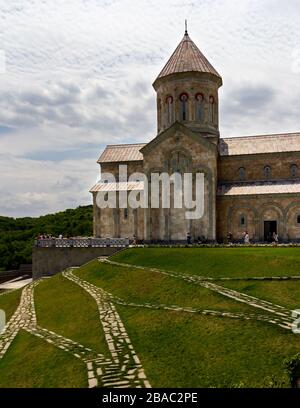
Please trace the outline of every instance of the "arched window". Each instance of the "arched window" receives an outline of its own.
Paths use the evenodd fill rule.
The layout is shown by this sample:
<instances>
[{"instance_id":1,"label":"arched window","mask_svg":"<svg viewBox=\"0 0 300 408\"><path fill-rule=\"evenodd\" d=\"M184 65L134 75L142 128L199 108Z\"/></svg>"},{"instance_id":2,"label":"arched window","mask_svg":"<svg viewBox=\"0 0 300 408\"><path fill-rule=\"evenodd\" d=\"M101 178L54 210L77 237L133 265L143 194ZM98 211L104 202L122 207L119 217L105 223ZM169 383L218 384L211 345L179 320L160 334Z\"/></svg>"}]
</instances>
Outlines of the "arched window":
<instances>
[{"instance_id":1,"label":"arched window","mask_svg":"<svg viewBox=\"0 0 300 408\"><path fill-rule=\"evenodd\" d=\"M213 124L215 120L215 101L213 96L210 96L209 99L209 119L210 123L212 123Z\"/></svg>"},{"instance_id":2,"label":"arched window","mask_svg":"<svg viewBox=\"0 0 300 408\"><path fill-rule=\"evenodd\" d=\"M162 112L161 105L161 99L158 99L157 102L157 110L158 124L161 125L161 110Z\"/></svg>"},{"instance_id":3,"label":"arched window","mask_svg":"<svg viewBox=\"0 0 300 408\"><path fill-rule=\"evenodd\" d=\"M271 167L268 165L264 167L264 176L267 180L268 179L271 177Z\"/></svg>"},{"instance_id":4,"label":"arched window","mask_svg":"<svg viewBox=\"0 0 300 408\"><path fill-rule=\"evenodd\" d=\"M195 114L195 119L198 121L202 122L204 118L204 97L202 93L197 93L195 96L196 101L195 106L196 107Z\"/></svg>"},{"instance_id":5,"label":"arched window","mask_svg":"<svg viewBox=\"0 0 300 408\"><path fill-rule=\"evenodd\" d=\"M128 219L128 208L124 208L124 219Z\"/></svg>"},{"instance_id":6,"label":"arched window","mask_svg":"<svg viewBox=\"0 0 300 408\"><path fill-rule=\"evenodd\" d=\"M240 167L238 171L238 174L239 180L243 181L244 180L245 180L246 175L246 171L244 167Z\"/></svg>"},{"instance_id":7,"label":"arched window","mask_svg":"<svg viewBox=\"0 0 300 408\"><path fill-rule=\"evenodd\" d=\"M167 111L167 124L170 125L172 124L173 120L173 98L172 96L168 96L166 99Z\"/></svg>"},{"instance_id":8,"label":"arched window","mask_svg":"<svg viewBox=\"0 0 300 408\"><path fill-rule=\"evenodd\" d=\"M184 121L188 120L188 96L186 93L182 93L179 98L180 100L180 117L182 121Z\"/></svg>"},{"instance_id":9,"label":"arched window","mask_svg":"<svg viewBox=\"0 0 300 408\"><path fill-rule=\"evenodd\" d=\"M241 227L245 227L246 225L246 219L245 215L241 215L240 218L240 225Z\"/></svg>"},{"instance_id":10,"label":"arched window","mask_svg":"<svg viewBox=\"0 0 300 408\"><path fill-rule=\"evenodd\" d=\"M300 215L298 215L297 218L297 224L300 224Z\"/></svg>"},{"instance_id":11,"label":"arched window","mask_svg":"<svg viewBox=\"0 0 300 408\"><path fill-rule=\"evenodd\" d=\"M290 167L291 176L293 177L297 177L298 175L298 166L296 164L292 164Z\"/></svg>"}]
</instances>

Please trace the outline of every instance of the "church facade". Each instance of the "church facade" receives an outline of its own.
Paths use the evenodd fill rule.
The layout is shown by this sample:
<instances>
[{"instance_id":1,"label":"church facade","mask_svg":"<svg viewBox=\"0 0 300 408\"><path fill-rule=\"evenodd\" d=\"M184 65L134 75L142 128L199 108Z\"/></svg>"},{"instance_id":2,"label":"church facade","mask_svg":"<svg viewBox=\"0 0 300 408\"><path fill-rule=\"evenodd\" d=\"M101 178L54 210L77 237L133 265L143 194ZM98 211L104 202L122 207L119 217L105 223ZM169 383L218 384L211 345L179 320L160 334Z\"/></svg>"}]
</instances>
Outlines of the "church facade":
<instances>
[{"instance_id":1,"label":"church facade","mask_svg":"<svg viewBox=\"0 0 300 408\"><path fill-rule=\"evenodd\" d=\"M116 182L99 182L90 190L93 195L94 215L94 237L128 237L147 242L172 242L185 241L188 234L195 240L202 240L224 242L230 231L234 240L240 240L246 230L253 242L269 240L273 233L277 232L281 241L300 241L300 133L264 135L228 138L221 138L219 130L219 102L218 91L222 84L222 78L186 33L167 63L154 82L153 86L157 94L157 136L148 143L132 144L108 145L102 153L98 161L101 167L101 173L110 173L115 176ZM104 192L115 191L117 195L122 191L143 190L142 184L118 181L119 165L126 165L128 174L139 172L149 176L148 188L149 196L151 190L150 173L204 173L204 211L201 219L186 220L184 208L146 208L100 208L97 204L97 195L100 191Z\"/></svg>"}]
</instances>

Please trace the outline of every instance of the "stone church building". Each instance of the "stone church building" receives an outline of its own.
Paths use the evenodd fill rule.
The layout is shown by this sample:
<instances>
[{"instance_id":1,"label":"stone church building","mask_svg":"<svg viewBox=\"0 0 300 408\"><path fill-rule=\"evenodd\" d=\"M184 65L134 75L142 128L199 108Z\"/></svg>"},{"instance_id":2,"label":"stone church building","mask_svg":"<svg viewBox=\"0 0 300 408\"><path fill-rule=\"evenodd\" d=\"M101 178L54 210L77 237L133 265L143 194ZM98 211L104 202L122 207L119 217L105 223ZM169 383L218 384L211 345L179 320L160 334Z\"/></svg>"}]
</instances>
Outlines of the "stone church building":
<instances>
[{"instance_id":1,"label":"stone church building","mask_svg":"<svg viewBox=\"0 0 300 408\"><path fill-rule=\"evenodd\" d=\"M300 133L263 135L228 138L221 138L219 131L219 102L218 91L222 84L222 78L193 42L186 31L182 40L152 85L157 93L157 136L147 143L108 145L98 160L102 172L110 172L116 176L116 183L99 182L90 190L93 195L94 209L94 237L128 237L147 242L174 241L184 241L189 233L193 239L204 238L209 241L225 242L227 234L231 232L234 240L240 240L247 230L251 241L267 241L273 233L277 232L281 241L295 241L300 239ZM119 191L143 190L141 183L118 182L119 164L127 164L129 175L134 172L141 172L148 175L154 172L178 172L204 173L205 177L204 216L199 220L185 220L183 209L173 208L99 208L96 203L97 193L101 191ZM151 184L147 185L150 193Z\"/></svg>"}]
</instances>

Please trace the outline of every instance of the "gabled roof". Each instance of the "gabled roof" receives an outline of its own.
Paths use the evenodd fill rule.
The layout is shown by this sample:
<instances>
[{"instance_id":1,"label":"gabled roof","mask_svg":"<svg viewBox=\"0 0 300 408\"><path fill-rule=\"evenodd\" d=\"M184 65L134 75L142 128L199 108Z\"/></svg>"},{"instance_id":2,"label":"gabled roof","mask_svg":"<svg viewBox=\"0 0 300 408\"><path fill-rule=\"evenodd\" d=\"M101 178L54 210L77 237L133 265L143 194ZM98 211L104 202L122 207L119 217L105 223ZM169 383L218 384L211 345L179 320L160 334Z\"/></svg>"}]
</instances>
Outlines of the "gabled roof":
<instances>
[{"instance_id":1,"label":"gabled roof","mask_svg":"<svg viewBox=\"0 0 300 408\"><path fill-rule=\"evenodd\" d=\"M142 154L144 155L151 151L155 147L157 146L178 131L183 133L188 136L194 139L195 142L205 146L206 148L211 150L215 150L215 145L205 138L200 136L196 133L192 131L187 127L180 123L181 122L176 121L168 128L159 134L142 148L141 149Z\"/></svg>"},{"instance_id":2,"label":"gabled roof","mask_svg":"<svg viewBox=\"0 0 300 408\"><path fill-rule=\"evenodd\" d=\"M208 73L218 77L220 79L222 78L219 74L202 53L189 36L187 32L186 32L183 38L160 73L157 78L155 82L159 79L166 76L177 73L188 72L195 72Z\"/></svg>"},{"instance_id":3,"label":"gabled roof","mask_svg":"<svg viewBox=\"0 0 300 408\"><path fill-rule=\"evenodd\" d=\"M247 136L226 138L220 139L219 152L221 156L246 155L254 154L275 153L285 152L300 151L300 133L289 133L285 134L273 134L267 135Z\"/></svg>"},{"instance_id":4,"label":"gabled roof","mask_svg":"<svg viewBox=\"0 0 300 408\"><path fill-rule=\"evenodd\" d=\"M286 134L276 134L266 135L248 136L224 138L220 139L219 150L220 155L225 157L228 156L242 155L261 154L289 152L300 152L300 133L288 133ZM103 152L98 160L98 163L122 162L133 161L143 161L143 155L140 150L149 143L139 143L137 144L126 144L108 145Z\"/></svg>"},{"instance_id":5,"label":"gabled roof","mask_svg":"<svg viewBox=\"0 0 300 408\"><path fill-rule=\"evenodd\" d=\"M105 149L99 158L98 163L122 162L131 161L139 161L143 160L143 156L140 152L140 149L145 146L145 143L141 143L137 144L125 144L111 145L107 145Z\"/></svg>"}]
</instances>

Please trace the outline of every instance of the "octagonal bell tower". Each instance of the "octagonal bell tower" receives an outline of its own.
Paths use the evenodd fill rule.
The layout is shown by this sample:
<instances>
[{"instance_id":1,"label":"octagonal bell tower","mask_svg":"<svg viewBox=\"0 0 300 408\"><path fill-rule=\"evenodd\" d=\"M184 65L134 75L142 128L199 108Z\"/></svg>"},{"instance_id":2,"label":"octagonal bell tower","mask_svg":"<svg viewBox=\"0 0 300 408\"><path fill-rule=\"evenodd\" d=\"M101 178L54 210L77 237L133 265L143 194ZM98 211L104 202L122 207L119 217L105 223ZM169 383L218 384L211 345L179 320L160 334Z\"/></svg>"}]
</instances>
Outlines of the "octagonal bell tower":
<instances>
[{"instance_id":1,"label":"octagonal bell tower","mask_svg":"<svg viewBox=\"0 0 300 408\"><path fill-rule=\"evenodd\" d=\"M190 38L186 29L184 36L165 66L152 85L157 93L157 126L158 134L165 130L177 121L185 125L195 132L204 137L208 138L213 142L217 143L219 138L219 107L218 90L222 85L222 78Z\"/></svg>"}]
</instances>

